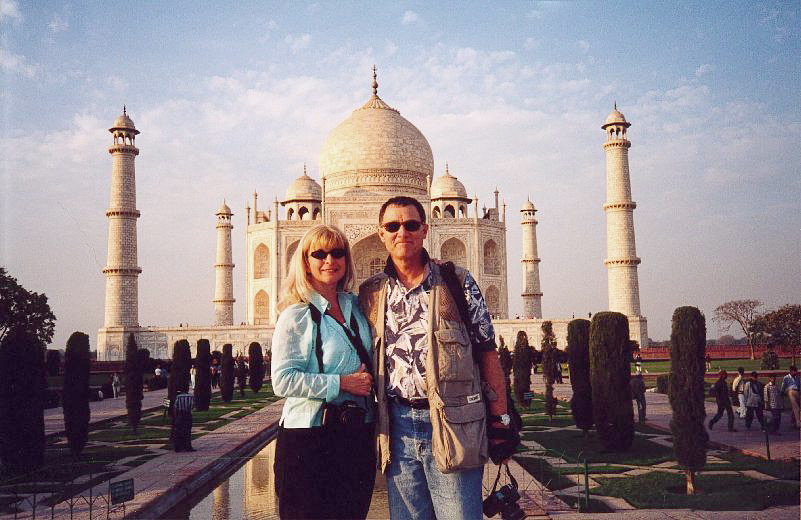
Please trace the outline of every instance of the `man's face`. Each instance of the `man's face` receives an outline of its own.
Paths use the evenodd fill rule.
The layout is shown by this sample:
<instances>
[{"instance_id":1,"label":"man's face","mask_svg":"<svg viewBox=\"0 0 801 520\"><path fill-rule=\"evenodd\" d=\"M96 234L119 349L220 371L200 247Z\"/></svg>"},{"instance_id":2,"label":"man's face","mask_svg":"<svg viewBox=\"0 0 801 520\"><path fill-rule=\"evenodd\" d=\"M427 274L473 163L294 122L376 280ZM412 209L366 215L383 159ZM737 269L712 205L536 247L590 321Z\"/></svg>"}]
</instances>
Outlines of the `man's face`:
<instances>
[{"instance_id":1,"label":"man's face","mask_svg":"<svg viewBox=\"0 0 801 520\"><path fill-rule=\"evenodd\" d=\"M378 233L379 237L384 244L393 260L407 260L419 257L423 247L423 242L427 235L428 225L423 223L416 231L408 231L404 225L400 225L397 231L390 231L385 228L391 223L403 224L404 223L421 222L421 216L413 205L403 206L391 205L386 208Z\"/></svg>"}]
</instances>

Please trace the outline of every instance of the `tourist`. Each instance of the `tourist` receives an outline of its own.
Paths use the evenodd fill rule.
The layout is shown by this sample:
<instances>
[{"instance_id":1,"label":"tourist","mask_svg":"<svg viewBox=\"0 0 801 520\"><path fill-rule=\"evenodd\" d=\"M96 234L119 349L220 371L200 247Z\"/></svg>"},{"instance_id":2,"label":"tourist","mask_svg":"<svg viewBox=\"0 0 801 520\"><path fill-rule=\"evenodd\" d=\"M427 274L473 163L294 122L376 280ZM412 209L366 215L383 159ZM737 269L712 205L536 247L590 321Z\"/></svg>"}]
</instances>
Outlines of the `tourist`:
<instances>
[{"instance_id":1,"label":"tourist","mask_svg":"<svg viewBox=\"0 0 801 520\"><path fill-rule=\"evenodd\" d=\"M236 378L240 393L240 397L245 397L245 389L247 381L248 367L243 356L240 353L237 359L236 370Z\"/></svg>"},{"instance_id":2,"label":"tourist","mask_svg":"<svg viewBox=\"0 0 801 520\"><path fill-rule=\"evenodd\" d=\"M745 404L744 391L747 380L744 374L744 367L737 367L738 374L734 379L732 383L732 390L737 396L739 407L737 411L740 418L744 420L746 413L746 408Z\"/></svg>"},{"instance_id":3,"label":"tourist","mask_svg":"<svg viewBox=\"0 0 801 520\"><path fill-rule=\"evenodd\" d=\"M709 430L712 430L715 423L720 420L724 412L727 414L728 432L734 432L738 431L734 427L734 415L731 403L729 387L727 383L727 372L724 370L720 370L718 379L713 385L710 390L710 395L716 398L717 412L709 422L708 425Z\"/></svg>"},{"instance_id":4,"label":"tourist","mask_svg":"<svg viewBox=\"0 0 801 520\"><path fill-rule=\"evenodd\" d=\"M710 353L707 352L705 356L705 368L708 373L712 370L712 359Z\"/></svg>"},{"instance_id":5,"label":"tourist","mask_svg":"<svg viewBox=\"0 0 801 520\"><path fill-rule=\"evenodd\" d=\"M639 352L639 350L636 354L635 359L635 364L636 374L642 374L642 358Z\"/></svg>"},{"instance_id":6,"label":"tourist","mask_svg":"<svg viewBox=\"0 0 801 520\"><path fill-rule=\"evenodd\" d=\"M750 379L746 381L744 392L744 396L746 408L746 414L745 418L746 428L749 430L755 414L762 429L765 430L765 425L763 412L762 385L758 380L758 375L756 371L752 371Z\"/></svg>"},{"instance_id":7,"label":"tourist","mask_svg":"<svg viewBox=\"0 0 801 520\"><path fill-rule=\"evenodd\" d=\"M639 422L642 423L646 420L646 399L645 392L646 390L642 374L638 373L631 380L630 385L632 397L636 402Z\"/></svg>"},{"instance_id":8,"label":"tourist","mask_svg":"<svg viewBox=\"0 0 801 520\"><path fill-rule=\"evenodd\" d=\"M344 234L333 226L317 225L307 232L290 261L289 274L285 283L285 295L278 305L279 314L272 341L271 373L274 393L287 398L279 424L274 466L279 515L283 518L365 518L369 509L376 472L374 436L375 407L371 371L372 344L369 324L360 310L356 296L349 292L353 284L354 271L350 248Z\"/></svg>"},{"instance_id":9,"label":"tourist","mask_svg":"<svg viewBox=\"0 0 801 520\"><path fill-rule=\"evenodd\" d=\"M120 393L121 386L121 382L118 374L115 372L112 377L111 385L114 399L115 398L119 397Z\"/></svg>"},{"instance_id":10,"label":"tourist","mask_svg":"<svg viewBox=\"0 0 801 520\"><path fill-rule=\"evenodd\" d=\"M779 435L779 429L781 421L781 415L783 407L781 388L776 383L777 375L774 373L769 375L769 381L764 388L764 397L765 409L771 411L771 419L768 431L772 434Z\"/></svg>"},{"instance_id":11,"label":"tourist","mask_svg":"<svg viewBox=\"0 0 801 520\"><path fill-rule=\"evenodd\" d=\"M799 411L801 407L801 382L797 368L794 364L789 367L789 372L783 379L781 388L782 394L787 396L790 402L792 413L792 419L795 424L795 428L801 428L801 418L799 418Z\"/></svg>"},{"instance_id":12,"label":"tourist","mask_svg":"<svg viewBox=\"0 0 801 520\"><path fill-rule=\"evenodd\" d=\"M211 385L213 389L217 389L219 382L219 368L216 359L215 359L212 364L210 368L210 373Z\"/></svg>"},{"instance_id":13,"label":"tourist","mask_svg":"<svg viewBox=\"0 0 801 520\"><path fill-rule=\"evenodd\" d=\"M196 374L196 368L193 363L190 369L190 390L193 390L195 386Z\"/></svg>"},{"instance_id":14,"label":"tourist","mask_svg":"<svg viewBox=\"0 0 801 520\"><path fill-rule=\"evenodd\" d=\"M459 267L455 273L450 263L442 265L431 261L423 246L428 230L422 205L411 197L392 197L380 208L378 236L389 252L386 268L363 283L359 291L362 308L373 326L381 351L376 353L376 388L378 407L378 445L379 467L386 475L389 511L391 520L446 518L477 520L482 518L482 474L487 455L484 451L487 435L491 438L489 452L499 463L509 455L497 452L512 444L502 439L508 435L510 420L504 399L489 401L489 422L485 414L486 407L481 391L481 379L485 380L499 397L506 395L503 375L495 345L494 329L485 302L473 277ZM448 413L459 417L458 433L449 430ZM456 443L450 447L443 439ZM436 341L429 345L429 336Z\"/></svg>"},{"instance_id":15,"label":"tourist","mask_svg":"<svg viewBox=\"0 0 801 520\"><path fill-rule=\"evenodd\" d=\"M177 393L173 407L173 431L172 435L174 448L176 452L186 451L191 452L195 451L191 444L191 433L193 421L192 416L192 410L194 406L194 399L192 395L188 393L188 389L184 386Z\"/></svg>"}]
</instances>

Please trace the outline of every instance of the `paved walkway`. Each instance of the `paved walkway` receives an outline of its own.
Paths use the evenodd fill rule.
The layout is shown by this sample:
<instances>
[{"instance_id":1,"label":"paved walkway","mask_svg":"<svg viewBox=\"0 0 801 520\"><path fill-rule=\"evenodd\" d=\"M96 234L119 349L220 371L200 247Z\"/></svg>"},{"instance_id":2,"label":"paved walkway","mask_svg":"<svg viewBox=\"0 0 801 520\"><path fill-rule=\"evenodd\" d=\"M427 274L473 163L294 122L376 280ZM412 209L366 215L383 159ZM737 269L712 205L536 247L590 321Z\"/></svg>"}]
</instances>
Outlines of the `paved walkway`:
<instances>
[{"instance_id":1,"label":"paved walkway","mask_svg":"<svg viewBox=\"0 0 801 520\"><path fill-rule=\"evenodd\" d=\"M744 420L735 417L735 428L739 432L727 432L725 413L724 418L716 424L714 430L708 432L712 445L731 448L744 453L767 458L767 449L765 435L759 428L759 423L755 420L750 430L746 430ZM783 413L780 436L769 436L771 459L780 459L799 458L801 454L801 435L798 429L790 430L790 424L789 413ZM647 414L647 424L653 427L669 431L672 412L667 395L653 392L646 392ZM554 394L558 399L569 400L572 396L572 389L569 383L554 385ZM537 374L532 385L533 392L544 393L545 389L542 377ZM713 416L717 409L714 403L705 401L707 420ZM636 408L632 400L636 420Z\"/></svg>"}]
</instances>

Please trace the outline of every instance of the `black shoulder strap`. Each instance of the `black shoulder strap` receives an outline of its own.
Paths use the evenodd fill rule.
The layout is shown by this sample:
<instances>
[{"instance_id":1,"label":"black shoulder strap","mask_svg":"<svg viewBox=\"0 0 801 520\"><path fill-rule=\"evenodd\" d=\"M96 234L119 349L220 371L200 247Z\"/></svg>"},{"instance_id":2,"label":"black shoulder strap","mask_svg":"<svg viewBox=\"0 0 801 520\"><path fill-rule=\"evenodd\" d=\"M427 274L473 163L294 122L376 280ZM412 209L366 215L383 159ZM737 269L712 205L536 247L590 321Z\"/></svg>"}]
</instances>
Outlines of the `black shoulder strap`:
<instances>
[{"instance_id":1,"label":"black shoulder strap","mask_svg":"<svg viewBox=\"0 0 801 520\"><path fill-rule=\"evenodd\" d=\"M316 328L315 345L315 353L318 364L319 372L323 374L323 358L321 334L321 320L322 316L317 307L310 303L308 304L309 309Z\"/></svg>"},{"instance_id":2,"label":"black shoulder strap","mask_svg":"<svg viewBox=\"0 0 801 520\"><path fill-rule=\"evenodd\" d=\"M371 360L361 340L359 327L354 313L352 311L350 325L354 333L352 333L341 323L342 328L352 345L355 349L362 363L364 363L367 371L372 373L372 365ZM315 305L309 303L310 312L316 328L315 339L315 352L320 373L323 373L323 358L321 334L321 325L322 315Z\"/></svg>"},{"instance_id":3,"label":"black shoulder strap","mask_svg":"<svg viewBox=\"0 0 801 520\"><path fill-rule=\"evenodd\" d=\"M457 307L462 321L470 335L471 327L471 322L469 315L468 303L465 295L463 286L455 272L455 265L450 261L440 265L440 274ZM472 352L474 361L478 361L479 352L475 343L471 337Z\"/></svg>"}]
</instances>

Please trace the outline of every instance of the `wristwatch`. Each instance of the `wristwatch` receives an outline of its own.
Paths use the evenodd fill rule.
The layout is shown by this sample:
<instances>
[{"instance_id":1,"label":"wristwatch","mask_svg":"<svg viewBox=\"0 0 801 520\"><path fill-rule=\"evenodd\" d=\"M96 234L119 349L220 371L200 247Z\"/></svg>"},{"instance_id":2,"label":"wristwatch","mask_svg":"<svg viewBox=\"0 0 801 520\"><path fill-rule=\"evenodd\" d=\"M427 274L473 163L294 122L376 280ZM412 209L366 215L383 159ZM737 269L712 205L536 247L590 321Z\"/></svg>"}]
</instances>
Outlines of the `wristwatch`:
<instances>
[{"instance_id":1,"label":"wristwatch","mask_svg":"<svg viewBox=\"0 0 801 520\"><path fill-rule=\"evenodd\" d=\"M490 415L489 418L494 422L499 422L503 424L505 426L509 426L511 422L511 418L509 414L503 414L501 415Z\"/></svg>"}]
</instances>

